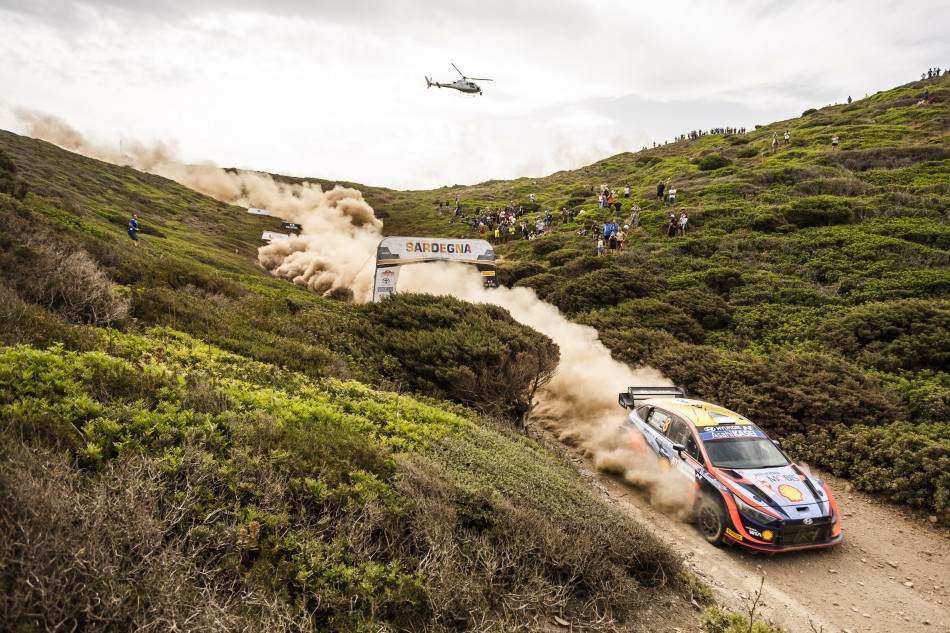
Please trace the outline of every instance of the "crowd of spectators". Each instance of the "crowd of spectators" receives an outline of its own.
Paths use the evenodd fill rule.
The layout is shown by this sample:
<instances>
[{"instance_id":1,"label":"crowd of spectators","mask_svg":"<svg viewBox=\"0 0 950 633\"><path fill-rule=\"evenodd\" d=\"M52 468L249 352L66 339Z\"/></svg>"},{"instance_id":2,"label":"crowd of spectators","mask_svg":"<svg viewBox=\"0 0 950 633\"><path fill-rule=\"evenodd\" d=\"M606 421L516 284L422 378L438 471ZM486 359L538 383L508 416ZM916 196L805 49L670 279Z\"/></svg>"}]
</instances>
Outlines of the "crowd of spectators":
<instances>
[{"instance_id":1,"label":"crowd of spectators","mask_svg":"<svg viewBox=\"0 0 950 633\"><path fill-rule=\"evenodd\" d=\"M922 80L939 78L941 75L941 68L929 68L926 72L922 73L921 78ZM950 73L950 70L944 70L942 74L945 75Z\"/></svg>"}]
</instances>

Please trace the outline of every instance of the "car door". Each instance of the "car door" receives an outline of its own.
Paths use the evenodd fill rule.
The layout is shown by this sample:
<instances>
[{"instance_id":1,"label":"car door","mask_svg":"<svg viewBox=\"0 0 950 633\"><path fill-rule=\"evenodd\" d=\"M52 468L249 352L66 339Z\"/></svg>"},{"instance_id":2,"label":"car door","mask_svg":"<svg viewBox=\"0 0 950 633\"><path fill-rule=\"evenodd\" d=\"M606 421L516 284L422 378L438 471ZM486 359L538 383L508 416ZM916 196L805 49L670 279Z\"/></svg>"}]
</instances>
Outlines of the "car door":
<instances>
[{"instance_id":1,"label":"car door","mask_svg":"<svg viewBox=\"0 0 950 633\"><path fill-rule=\"evenodd\" d=\"M668 423L671 416L668 412L663 411L654 407L643 407L637 411L639 416L643 423L638 425L648 445L654 453L661 457L661 440L666 440L663 435L663 431Z\"/></svg>"},{"instance_id":2,"label":"car door","mask_svg":"<svg viewBox=\"0 0 950 633\"><path fill-rule=\"evenodd\" d=\"M671 469L675 470L691 481L696 481L697 472L701 466L697 443L687 422L675 415L671 415L670 420L663 433L661 457L668 460ZM674 445L685 447L682 456L674 449Z\"/></svg>"}]
</instances>

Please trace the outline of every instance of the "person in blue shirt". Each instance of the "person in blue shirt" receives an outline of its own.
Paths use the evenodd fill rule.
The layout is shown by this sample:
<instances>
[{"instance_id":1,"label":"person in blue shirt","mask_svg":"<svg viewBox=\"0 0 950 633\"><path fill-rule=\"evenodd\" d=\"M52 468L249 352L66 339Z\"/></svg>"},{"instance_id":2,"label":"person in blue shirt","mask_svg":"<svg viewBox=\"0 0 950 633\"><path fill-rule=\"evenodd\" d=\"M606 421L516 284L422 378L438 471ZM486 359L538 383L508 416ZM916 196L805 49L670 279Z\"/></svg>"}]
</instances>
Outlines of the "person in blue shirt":
<instances>
[{"instance_id":1,"label":"person in blue shirt","mask_svg":"<svg viewBox=\"0 0 950 633\"><path fill-rule=\"evenodd\" d=\"M133 214L127 225L127 231L129 236L133 241L136 247L138 246L138 233L140 230L139 224L137 220L137 215Z\"/></svg>"}]
</instances>

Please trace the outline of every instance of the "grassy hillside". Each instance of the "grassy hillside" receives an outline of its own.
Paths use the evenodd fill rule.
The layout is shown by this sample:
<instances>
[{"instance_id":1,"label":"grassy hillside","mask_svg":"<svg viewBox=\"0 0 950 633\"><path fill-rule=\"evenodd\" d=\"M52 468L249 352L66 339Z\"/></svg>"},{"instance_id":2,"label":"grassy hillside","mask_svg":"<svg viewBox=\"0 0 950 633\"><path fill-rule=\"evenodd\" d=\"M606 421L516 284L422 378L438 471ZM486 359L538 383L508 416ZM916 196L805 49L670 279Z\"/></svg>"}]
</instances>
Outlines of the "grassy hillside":
<instances>
[{"instance_id":1,"label":"grassy hillside","mask_svg":"<svg viewBox=\"0 0 950 633\"><path fill-rule=\"evenodd\" d=\"M702 589L684 573L679 560L627 516L610 506L562 461L509 429L527 408L534 387L557 366L558 350L550 339L514 322L505 310L427 296L403 296L379 305L359 305L317 296L270 276L254 263L261 231L279 226L154 176L76 156L48 144L0 132L0 338L0 525L6 537L0 545L0 629L30 631L63 627L90 630L197 628L204 630L534 630L555 615L577 623L636 627L654 600L680 602ZM136 248L124 234L128 215L148 209L143 248ZM523 371L527 357L537 372Z\"/></svg>"},{"instance_id":2,"label":"grassy hillside","mask_svg":"<svg viewBox=\"0 0 950 633\"><path fill-rule=\"evenodd\" d=\"M274 218L252 216L162 178L70 154L46 143L0 131L0 508L4 532L16 536L0 543L0 629L170 627L189 618L201 629L378 630L538 629L555 613L580 625L644 627L645 606L659 595L696 590L671 554L590 490L556 458L508 429L528 408L536 378L551 374L560 353L551 340L513 321L503 309L426 296L399 296L380 305L353 305L344 292L324 298L271 276L255 263L260 231L280 228ZM620 361L655 366L694 395L732 407L762 424L797 457L849 478L855 485L946 521L950 516L950 257L950 79L927 83L938 103L917 107L921 81L740 135L713 135L607 159L577 171L422 192L361 188L390 234L476 236L475 229L435 211L437 200L462 199L463 211L515 202L531 217L572 206L582 213L537 239L496 244L505 284L530 287L574 320L592 325ZM597 258L590 229L617 216L597 207L591 186L631 187L643 213L622 254ZM686 236L664 236L670 209L654 199L655 183L670 178L691 221ZM134 248L124 233L130 212L148 212L143 231L147 247ZM772 151L771 138L789 129L792 143ZM539 370L522 372L527 357Z\"/></svg>"},{"instance_id":3,"label":"grassy hillside","mask_svg":"<svg viewBox=\"0 0 950 633\"><path fill-rule=\"evenodd\" d=\"M398 234L422 231L472 237L476 231L435 212L434 200L462 198L464 211L516 203L530 220L548 210L558 219L564 207L582 210L574 222L558 223L541 239L509 241L495 247L505 262L501 275L508 285L528 286L577 321L595 326L616 357L628 363L656 366L695 396L714 400L748 415L781 439L795 456L852 480L858 487L939 516L944 523L950 514L950 216L950 78L908 84L848 104L807 111L799 118L763 126L744 134L710 135L604 159L586 168L541 177L424 192L366 192L370 203L392 211L386 221L387 231ZM627 223L631 201L642 206L640 227L632 229L623 254L596 258L595 235L583 233L612 219ZM599 209L592 189L606 183L619 193L629 184L634 197L623 202L621 213ZM688 235L669 238L664 233L670 214L686 209L690 219ZM657 182L677 187L675 210L655 200ZM937 99L936 104L916 105L926 86ZM840 136L840 146L832 151L831 136Z\"/></svg>"}]
</instances>

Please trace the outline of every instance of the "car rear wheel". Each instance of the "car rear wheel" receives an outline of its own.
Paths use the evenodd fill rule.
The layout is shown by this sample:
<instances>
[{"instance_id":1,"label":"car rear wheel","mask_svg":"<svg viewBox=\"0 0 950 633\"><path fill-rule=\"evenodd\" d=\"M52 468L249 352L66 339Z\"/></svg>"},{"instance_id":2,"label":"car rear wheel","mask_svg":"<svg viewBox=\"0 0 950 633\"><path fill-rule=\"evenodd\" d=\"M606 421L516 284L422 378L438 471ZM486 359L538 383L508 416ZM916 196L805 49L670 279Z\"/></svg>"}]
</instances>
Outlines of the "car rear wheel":
<instances>
[{"instance_id":1,"label":"car rear wheel","mask_svg":"<svg viewBox=\"0 0 950 633\"><path fill-rule=\"evenodd\" d=\"M703 537L710 543L717 546L722 544L725 530L725 513L721 502L704 495L700 500L696 515L696 524Z\"/></svg>"}]
</instances>

